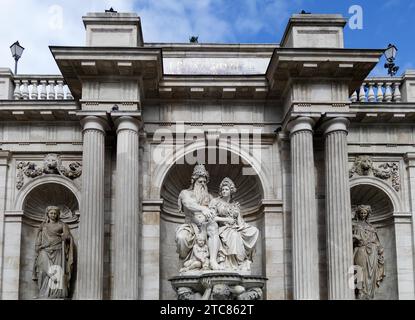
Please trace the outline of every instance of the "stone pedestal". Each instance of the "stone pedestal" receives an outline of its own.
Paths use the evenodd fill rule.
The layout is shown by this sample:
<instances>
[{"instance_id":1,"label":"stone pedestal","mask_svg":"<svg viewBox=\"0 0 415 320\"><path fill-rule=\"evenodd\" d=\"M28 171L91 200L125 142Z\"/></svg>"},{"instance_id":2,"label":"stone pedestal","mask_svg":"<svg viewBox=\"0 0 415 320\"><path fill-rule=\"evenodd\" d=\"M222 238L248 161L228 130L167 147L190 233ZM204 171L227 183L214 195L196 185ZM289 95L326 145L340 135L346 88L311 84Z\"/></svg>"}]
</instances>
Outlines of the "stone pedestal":
<instances>
[{"instance_id":1,"label":"stone pedestal","mask_svg":"<svg viewBox=\"0 0 415 320\"><path fill-rule=\"evenodd\" d=\"M293 269L293 297L298 300L307 299L319 299L318 247L317 228L317 218L315 192L315 184L313 146L313 131L312 127L314 123L311 118L301 117L290 122L288 128L290 131L292 175L292 239Z\"/></svg>"},{"instance_id":2,"label":"stone pedestal","mask_svg":"<svg viewBox=\"0 0 415 320\"><path fill-rule=\"evenodd\" d=\"M178 294L178 300L203 300L207 299L214 300L261 300L263 296L262 290L263 292L267 278L261 276L249 275L242 275L238 273L226 272L216 272L210 271L192 276L178 276L170 279L173 288ZM212 290L211 294L206 294L206 289L203 284L206 281L210 283Z\"/></svg>"},{"instance_id":3,"label":"stone pedestal","mask_svg":"<svg viewBox=\"0 0 415 320\"><path fill-rule=\"evenodd\" d=\"M353 262L352 223L349 180L348 171L347 128L349 121L344 118L336 118L326 122L323 126L325 137L325 164L326 186L326 212L327 240L328 298L334 300L354 298L353 289L349 287L349 278L354 275L348 271L352 270Z\"/></svg>"},{"instance_id":4,"label":"stone pedestal","mask_svg":"<svg viewBox=\"0 0 415 320\"><path fill-rule=\"evenodd\" d=\"M139 272L140 268L139 263L139 138L138 136L139 124L138 120L130 116L120 116L115 122L117 129L117 171L116 189L115 238L114 285L114 299L133 299L135 300L139 298Z\"/></svg>"},{"instance_id":5,"label":"stone pedestal","mask_svg":"<svg viewBox=\"0 0 415 320\"><path fill-rule=\"evenodd\" d=\"M103 298L103 276L104 254L104 166L105 128L106 124L104 120L96 116L87 116L80 121L83 126L83 162L82 187L81 214L79 230L78 261L77 284L77 299L94 299L98 300Z\"/></svg>"}]
</instances>

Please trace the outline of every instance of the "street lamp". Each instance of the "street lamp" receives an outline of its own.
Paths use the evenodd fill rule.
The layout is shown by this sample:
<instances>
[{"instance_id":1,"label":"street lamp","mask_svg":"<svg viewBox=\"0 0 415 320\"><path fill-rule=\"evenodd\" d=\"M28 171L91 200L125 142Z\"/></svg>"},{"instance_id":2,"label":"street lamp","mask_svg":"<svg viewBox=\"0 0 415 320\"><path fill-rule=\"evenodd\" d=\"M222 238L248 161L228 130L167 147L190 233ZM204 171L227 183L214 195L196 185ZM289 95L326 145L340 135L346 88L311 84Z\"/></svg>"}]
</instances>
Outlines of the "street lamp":
<instances>
[{"instance_id":1,"label":"street lamp","mask_svg":"<svg viewBox=\"0 0 415 320\"><path fill-rule=\"evenodd\" d=\"M396 66L394 62L398 50L395 45L389 44L387 49L384 52L385 57L387 61L384 66L387 70L388 68L388 74L391 76L395 76L395 75L399 69L399 66Z\"/></svg>"},{"instance_id":2,"label":"street lamp","mask_svg":"<svg viewBox=\"0 0 415 320\"><path fill-rule=\"evenodd\" d=\"M10 47L12 54L12 55L15 60L15 76L17 73L17 65L18 61L22 55L24 48L20 45L18 41L17 41L10 46Z\"/></svg>"}]
</instances>

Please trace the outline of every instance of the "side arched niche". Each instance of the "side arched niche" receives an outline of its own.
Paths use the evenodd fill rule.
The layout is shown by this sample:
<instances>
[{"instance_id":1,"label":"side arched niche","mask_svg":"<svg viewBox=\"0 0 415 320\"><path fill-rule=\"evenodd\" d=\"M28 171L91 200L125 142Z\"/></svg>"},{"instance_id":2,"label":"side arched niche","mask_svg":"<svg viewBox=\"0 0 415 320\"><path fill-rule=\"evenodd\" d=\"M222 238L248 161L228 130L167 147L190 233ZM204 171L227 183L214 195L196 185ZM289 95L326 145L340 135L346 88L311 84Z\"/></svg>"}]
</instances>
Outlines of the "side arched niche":
<instances>
[{"instance_id":1,"label":"side arched niche","mask_svg":"<svg viewBox=\"0 0 415 320\"><path fill-rule=\"evenodd\" d=\"M37 283L32 280L32 275L35 256L35 242L39 225L44 221L45 217L46 208L51 205L58 206L61 210L61 220L68 224L76 244L78 243L79 202L77 196L66 186L57 182L47 182L43 183L39 183L27 192L23 200L22 205L23 216L22 223L19 286L19 299L32 299L37 296ZM75 262L75 267L73 276L71 282L72 291L69 296L73 297L75 286L74 286L76 275L76 259Z\"/></svg>"},{"instance_id":2,"label":"side arched niche","mask_svg":"<svg viewBox=\"0 0 415 320\"><path fill-rule=\"evenodd\" d=\"M379 288L376 289L375 300L383 300L398 299L398 287L396 253L396 238L393 214L396 210L392 201L386 190L382 190L380 187L370 184L360 183L351 186L351 201L353 214L358 205L370 205L372 209L372 214L369 219L370 223L376 228L381 243L384 248L385 270L386 276L381 283Z\"/></svg>"},{"instance_id":3,"label":"side arched niche","mask_svg":"<svg viewBox=\"0 0 415 320\"><path fill-rule=\"evenodd\" d=\"M176 295L168 279L179 274L180 264L178 254L176 253L175 230L179 225L184 223L184 215L179 214L177 201L180 191L184 189L188 189L190 185L194 164L185 164L185 161L177 161L170 169L166 175L161 187L161 196L163 203L161 210L160 229L160 299L176 299ZM228 177L232 179L236 185L237 191L234 195L234 200L240 203L242 213L246 222L257 227L261 231L256 246L256 254L254 255L252 267L252 274L262 275L264 255L262 242L261 238L263 225L261 204L263 199L263 189L258 175L244 175L243 172L255 172L252 170L245 171L244 168L252 168L246 161L236 155L237 162L234 155L227 151L228 164L204 164L210 176L208 187L209 193L216 197L218 194L219 185L223 178Z\"/></svg>"}]
</instances>

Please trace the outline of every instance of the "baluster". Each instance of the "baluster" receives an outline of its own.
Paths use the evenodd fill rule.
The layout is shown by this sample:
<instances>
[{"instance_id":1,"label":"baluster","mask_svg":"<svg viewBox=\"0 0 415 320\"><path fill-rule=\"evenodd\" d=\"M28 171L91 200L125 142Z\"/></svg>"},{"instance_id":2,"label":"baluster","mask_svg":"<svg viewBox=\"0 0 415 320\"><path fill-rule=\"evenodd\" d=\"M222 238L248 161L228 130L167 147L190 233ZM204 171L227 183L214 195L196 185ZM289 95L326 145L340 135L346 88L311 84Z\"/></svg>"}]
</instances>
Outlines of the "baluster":
<instances>
[{"instance_id":1,"label":"baluster","mask_svg":"<svg viewBox=\"0 0 415 320\"><path fill-rule=\"evenodd\" d=\"M367 84L369 85L368 96L368 101L371 102L375 102L375 97L374 88L373 88L375 84L375 83L370 82L372 83Z\"/></svg>"},{"instance_id":2,"label":"baluster","mask_svg":"<svg viewBox=\"0 0 415 320\"><path fill-rule=\"evenodd\" d=\"M13 96L15 100L17 100L21 99L21 92L20 87L21 83L20 80L14 80L15 86L14 92Z\"/></svg>"},{"instance_id":3,"label":"baluster","mask_svg":"<svg viewBox=\"0 0 415 320\"><path fill-rule=\"evenodd\" d=\"M63 80L57 80L57 91L56 89L57 94L55 95L57 95L57 99L61 100L64 99L63 82Z\"/></svg>"},{"instance_id":4,"label":"baluster","mask_svg":"<svg viewBox=\"0 0 415 320\"><path fill-rule=\"evenodd\" d=\"M363 83L360 88L359 97L359 101L361 102L365 102L366 100L365 84L366 83Z\"/></svg>"},{"instance_id":5,"label":"baluster","mask_svg":"<svg viewBox=\"0 0 415 320\"><path fill-rule=\"evenodd\" d=\"M383 100L384 95L383 92L383 84L384 83L381 82L377 83L377 98L376 96L377 102L382 102Z\"/></svg>"},{"instance_id":6,"label":"baluster","mask_svg":"<svg viewBox=\"0 0 415 320\"><path fill-rule=\"evenodd\" d=\"M399 88L401 83L397 82L392 85L394 85L393 100L393 101L397 102L401 102L401 93Z\"/></svg>"},{"instance_id":7,"label":"baluster","mask_svg":"<svg viewBox=\"0 0 415 320\"><path fill-rule=\"evenodd\" d=\"M29 98L29 90L28 86L29 84L29 80L22 80L23 87L22 90L22 96L24 100L30 99Z\"/></svg>"},{"instance_id":8,"label":"baluster","mask_svg":"<svg viewBox=\"0 0 415 320\"><path fill-rule=\"evenodd\" d=\"M68 86L66 86L67 90L66 99L69 100L73 100L74 98Z\"/></svg>"},{"instance_id":9,"label":"baluster","mask_svg":"<svg viewBox=\"0 0 415 320\"><path fill-rule=\"evenodd\" d=\"M32 91L30 97L31 99L36 100L38 99L38 85L37 87L38 81L36 80L31 80L32 87Z\"/></svg>"},{"instance_id":10,"label":"baluster","mask_svg":"<svg viewBox=\"0 0 415 320\"><path fill-rule=\"evenodd\" d=\"M47 97L47 90L46 85L47 87L47 81L45 80L40 80L41 87L40 92L40 99L45 100Z\"/></svg>"},{"instance_id":11,"label":"baluster","mask_svg":"<svg viewBox=\"0 0 415 320\"><path fill-rule=\"evenodd\" d=\"M384 101L387 102L391 102L392 98L392 92L391 87L392 83L388 82L384 85L386 86L385 90Z\"/></svg>"},{"instance_id":12,"label":"baluster","mask_svg":"<svg viewBox=\"0 0 415 320\"><path fill-rule=\"evenodd\" d=\"M49 80L48 82L50 87L48 95L48 99L53 100L55 100L55 90L54 83L55 85L55 80Z\"/></svg>"},{"instance_id":13,"label":"baluster","mask_svg":"<svg viewBox=\"0 0 415 320\"><path fill-rule=\"evenodd\" d=\"M357 96L357 91L355 91L357 90L353 91L353 93L350 98L351 102L353 103L357 102L358 97Z\"/></svg>"}]
</instances>

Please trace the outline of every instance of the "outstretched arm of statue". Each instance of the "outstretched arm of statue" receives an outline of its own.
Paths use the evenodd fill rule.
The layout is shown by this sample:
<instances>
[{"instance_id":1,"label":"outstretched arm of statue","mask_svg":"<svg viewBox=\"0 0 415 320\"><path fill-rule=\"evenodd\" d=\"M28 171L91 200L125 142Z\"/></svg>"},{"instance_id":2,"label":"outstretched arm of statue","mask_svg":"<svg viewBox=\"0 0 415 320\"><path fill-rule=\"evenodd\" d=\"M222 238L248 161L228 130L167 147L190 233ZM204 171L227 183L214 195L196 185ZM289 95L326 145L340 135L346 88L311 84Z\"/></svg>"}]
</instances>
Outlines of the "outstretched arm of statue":
<instances>
[{"instance_id":1,"label":"outstretched arm of statue","mask_svg":"<svg viewBox=\"0 0 415 320\"><path fill-rule=\"evenodd\" d=\"M67 240L71 237L69 227L65 224L63 224L63 230L62 237L62 241L66 241Z\"/></svg>"},{"instance_id":2,"label":"outstretched arm of statue","mask_svg":"<svg viewBox=\"0 0 415 320\"><path fill-rule=\"evenodd\" d=\"M42 239L42 226L38 229L37 233L35 245L35 252L38 253L42 249L41 245Z\"/></svg>"},{"instance_id":3,"label":"outstretched arm of statue","mask_svg":"<svg viewBox=\"0 0 415 320\"><path fill-rule=\"evenodd\" d=\"M214 219L214 221L218 222L233 223L236 221L232 218L228 217L220 217L216 216Z\"/></svg>"},{"instance_id":4,"label":"outstretched arm of statue","mask_svg":"<svg viewBox=\"0 0 415 320\"><path fill-rule=\"evenodd\" d=\"M185 190L180 193L179 198L183 206L187 208L189 210L193 212L201 212L207 217L205 218L211 219L212 215L211 211L206 207L204 206L199 205L188 193L189 192Z\"/></svg>"}]
</instances>

